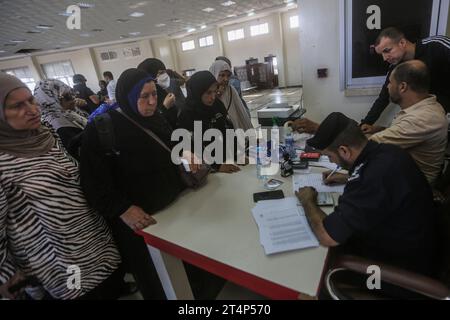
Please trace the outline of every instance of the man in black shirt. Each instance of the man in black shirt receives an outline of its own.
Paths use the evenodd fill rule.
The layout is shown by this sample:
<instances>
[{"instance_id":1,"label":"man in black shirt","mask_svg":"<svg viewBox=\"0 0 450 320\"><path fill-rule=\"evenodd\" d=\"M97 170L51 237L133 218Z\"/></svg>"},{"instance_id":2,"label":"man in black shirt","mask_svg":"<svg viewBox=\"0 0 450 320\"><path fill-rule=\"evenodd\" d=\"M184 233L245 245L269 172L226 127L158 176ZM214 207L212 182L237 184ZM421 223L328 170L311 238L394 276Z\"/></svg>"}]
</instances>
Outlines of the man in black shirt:
<instances>
[{"instance_id":1,"label":"man in black shirt","mask_svg":"<svg viewBox=\"0 0 450 320\"><path fill-rule=\"evenodd\" d=\"M86 79L83 75L79 74L75 74L73 77L74 86L74 90L76 94L76 97L85 100L88 104L84 107L81 108L90 114L97 108L100 103L99 97L89 88L86 85Z\"/></svg>"},{"instance_id":2,"label":"man in black shirt","mask_svg":"<svg viewBox=\"0 0 450 320\"><path fill-rule=\"evenodd\" d=\"M438 101L444 108L448 112L450 112L450 85L448 79L450 79L450 38L443 36L435 36L420 40L416 44L407 40L402 32L395 28L387 28L380 33L375 43L375 49L377 53L383 56L384 61L387 61L390 65L385 84L383 86L378 98L374 103L366 117L362 121L361 127L364 133L375 133L373 125L390 102L388 89L389 77L395 66L402 62L417 59L422 61L426 64L430 71L431 78L430 93L436 95Z\"/></svg>"},{"instance_id":3,"label":"man in black shirt","mask_svg":"<svg viewBox=\"0 0 450 320\"><path fill-rule=\"evenodd\" d=\"M380 144L367 140L355 121L351 120L340 113L332 113L320 125L315 136L308 141L308 145L322 151L333 162L348 170L350 175L324 173L324 183L346 183L345 189L333 213L327 216L317 205L317 192L311 187L300 188L296 194L300 201L313 231L323 246L332 247L344 245L344 251L398 266L431 276L434 271L435 247L435 212L431 190L424 176L408 153L394 145Z\"/></svg>"}]
</instances>

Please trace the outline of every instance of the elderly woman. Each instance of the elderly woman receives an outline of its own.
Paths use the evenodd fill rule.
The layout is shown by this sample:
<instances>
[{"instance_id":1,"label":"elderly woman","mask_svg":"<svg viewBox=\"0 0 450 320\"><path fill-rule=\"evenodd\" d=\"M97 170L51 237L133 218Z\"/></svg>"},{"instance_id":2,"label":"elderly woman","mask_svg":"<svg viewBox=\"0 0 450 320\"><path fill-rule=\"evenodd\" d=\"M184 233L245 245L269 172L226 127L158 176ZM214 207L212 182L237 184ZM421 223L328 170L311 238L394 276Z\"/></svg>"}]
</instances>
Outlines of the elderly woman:
<instances>
[{"instance_id":1,"label":"elderly woman","mask_svg":"<svg viewBox=\"0 0 450 320\"><path fill-rule=\"evenodd\" d=\"M158 142L143 130L150 130L169 148L173 146L171 139L172 129L163 116L157 110L157 92L155 80L144 71L136 69L128 69L118 78L116 94L118 109L110 110L105 114L110 120L114 137L114 152L108 152L100 142L98 122L90 122L86 128L81 150L81 182L89 203L103 215L109 222L123 258L128 264L145 299L159 298L164 299L165 295L149 256L145 241L133 231L142 229L156 222L152 216L175 200L185 186L180 177L178 167L172 163L171 154Z\"/></svg>"},{"instance_id":2,"label":"elderly woman","mask_svg":"<svg viewBox=\"0 0 450 320\"><path fill-rule=\"evenodd\" d=\"M234 87L229 84L229 80L232 74L230 65L222 60L216 60L210 68L210 71L214 76L219 84L218 91L219 98L224 105L226 110L230 117L235 129L243 129L244 131L253 128L249 114L238 93Z\"/></svg>"},{"instance_id":3,"label":"elderly woman","mask_svg":"<svg viewBox=\"0 0 450 320\"><path fill-rule=\"evenodd\" d=\"M88 114L77 107L83 100L75 98L73 90L63 82L55 79L40 80L36 86L34 92L34 96L37 102L41 106L42 121L45 125L53 129L57 134L61 140L65 148L72 154L74 154L71 144L73 138L83 131L87 123Z\"/></svg>"},{"instance_id":4,"label":"elderly woman","mask_svg":"<svg viewBox=\"0 0 450 320\"><path fill-rule=\"evenodd\" d=\"M9 289L19 281L32 276L54 299L99 298L115 298L115 284L119 274L120 257L105 220L88 206L79 184L78 164L68 156L64 149L48 129L42 126L40 110L30 90L18 78L0 72L0 295L9 298L16 298ZM70 287L71 280L74 275L73 270L80 271L79 286Z\"/></svg>"}]
</instances>

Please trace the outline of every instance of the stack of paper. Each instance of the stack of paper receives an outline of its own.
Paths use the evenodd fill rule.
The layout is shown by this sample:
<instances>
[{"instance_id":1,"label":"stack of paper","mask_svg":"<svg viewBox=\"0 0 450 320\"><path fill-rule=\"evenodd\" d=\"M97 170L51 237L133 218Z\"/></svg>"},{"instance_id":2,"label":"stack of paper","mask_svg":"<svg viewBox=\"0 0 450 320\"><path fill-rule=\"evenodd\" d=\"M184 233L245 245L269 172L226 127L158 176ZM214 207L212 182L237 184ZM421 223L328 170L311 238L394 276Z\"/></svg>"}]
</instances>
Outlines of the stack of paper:
<instances>
[{"instance_id":1,"label":"stack of paper","mask_svg":"<svg viewBox=\"0 0 450 320\"><path fill-rule=\"evenodd\" d=\"M309 162L310 167L311 166L327 168L327 169L334 170L337 166L337 164L331 162L328 156L322 155L317 162Z\"/></svg>"},{"instance_id":2,"label":"stack of paper","mask_svg":"<svg viewBox=\"0 0 450 320\"><path fill-rule=\"evenodd\" d=\"M285 199L275 200L259 201L252 210L253 216L258 226L260 235L260 241L267 255L293 250L320 246L309 225L304 213L303 208L297 205L297 200L295 197L283 198Z\"/></svg>"},{"instance_id":3,"label":"stack of paper","mask_svg":"<svg viewBox=\"0 0 450 320\"><path fill-rule=\"evenodd\" d=\"M305 174L304 175L298 174L293 175L293 186L294 194L299 188L306 187L311 187L315 188L317 192L328 192L343 193L344 191L345 185L335 185L331 186L323 184L323 179L322 174L314 174Z\"/></svg>"}]
</instances>

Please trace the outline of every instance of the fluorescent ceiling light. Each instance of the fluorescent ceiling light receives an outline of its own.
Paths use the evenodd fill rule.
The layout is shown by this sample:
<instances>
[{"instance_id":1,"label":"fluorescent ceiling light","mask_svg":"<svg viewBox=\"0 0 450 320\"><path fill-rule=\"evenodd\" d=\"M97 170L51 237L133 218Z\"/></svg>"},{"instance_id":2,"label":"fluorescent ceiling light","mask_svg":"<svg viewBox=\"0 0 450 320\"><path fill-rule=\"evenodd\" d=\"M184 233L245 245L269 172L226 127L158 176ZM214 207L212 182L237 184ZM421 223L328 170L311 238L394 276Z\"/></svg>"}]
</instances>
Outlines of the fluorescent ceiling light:
<instances>
[{"instance_id":1,"label":"fluorescent ceiling light","mask_svg":"<svg viewBox=\"0 0 450 320\"><path fill-rule=\"evenodd\" d=\"M208 28L207 27L206 25L203 25L199 28L204 29Z\"/></svg>"},{"instance_id":2,"label":"fluorescent ceiling light","mask_svg":"<svg viewBox=\"0 0 450 320\"><path fill-rule=\"evenodd\" d=\"M226 16L229 18L237 17L237 15L235 14L231 14Z\"/></svg>"},{"instance_id":3,"label":"fluorescent ceiling light","mask_svg":"<svg viewBox=\"0 0 450 320\"><path fill-rule=\"evenodd\" d=\"M157 23L156 27L163 27L167 25L163 23L162 23L158 24Z\"/></svg>"},{"instance_id":4,"label":"fluorescent ceiling light","mask_svg":"<svg viewBox=\"0 0 450 320\"><path fill-rule=\"evenodd\" d=\"M227 7L227 6L231 6L237 3L233 1L227 1L222 3L221 4L221 5Z\"/></svg>"},{"instance_id":5,"label":"fluorescent ceiling light","mask_svg":"<svg viewBox=\"0 0 450 320\"><path fill-rule=\"evenodd\" d=\"M94 8L95 6L94 4L86 3L82 2L77 4L81 9L85 9Z\"/></svg>"},{"instance_id":6,"label":"fluorescent ceiling light","mask_svg":"<svg viewBox=\"0 0 450 320\"><path fill-rule=\"evenodd\" d=\"M253 12L249 12L248 11L247 16L251 17L249 16L254 16L255 14L255 12L251 11Z\"/></svg>"},{"instance_id":7,"label":"fluorescent ceiling light","mask_svg":"<svg viewBox=\"0 0 450 320\"><path fill-rule=\"evenodd\" d=\"M189 32L193 32L197 30L194 28L190 28L186 31Z\"/></svg>"},{"instance_id":8,"label":"fluorescent ceiling light","mask_svg":"<svg viewBox=\"0 0 450 320\"><path fill-rule=\"evenodd\" d=\"M208 12L211 12L215 10L216 9L209 7L202 9L202 11L210 13Z\"/></svg>"},{"instance_id":9,"label":"fluorescent ceiling light","mask_svg":"<svg viewBox=\"0 0 450 320\"><path fill-rule=\"evenodd\" d=\"M137 3L133 5L128 6L132 9L136 9L140 7L144 6L148 4L148 1L144 1L142 2Z\"/></svg>"},{"instance_id":10,"label":"fluorescent ceiling light","mask_svg":"<svg viewBox=\"0 0 450 320\"><path fill-rule=\"evenodd\" d=\"M133 36L137 36L141 34L141 32L130 32L129 35Z\"/></svg>"},{"instance_id":11,"label":"fluorescent ceiling light","mask_svg":"<svg viewBox=\"0 0 450 320\"><path fill-rule=\"evenodd\" d=\"M141 17L145 15L144 13L140 12L134 12L132 13L128 16L135 17Z\"/></svg>"},{"instance_id":12,"label":"fluorescent ceiling light","mask_svg":"<svg viewBox=\"0 0 450 320\"><path fill-rule=\"evenodd\" d=\"M10 42L15 43L22 43L27 41L23 39L12 39L14 40L10 40Z\"/></svg>"},{"instance_id":13,"label":"fluorescent ceiling light","mask_svg":"<svg viewBox=\"0 0 450 320\"><path fill-rule=\"evenodd\" d=\"M49 25L42 24L38 25L37 24L36 28L41 29L49 29L53 28L53 25Z\"/></svg>"}]
</instances>

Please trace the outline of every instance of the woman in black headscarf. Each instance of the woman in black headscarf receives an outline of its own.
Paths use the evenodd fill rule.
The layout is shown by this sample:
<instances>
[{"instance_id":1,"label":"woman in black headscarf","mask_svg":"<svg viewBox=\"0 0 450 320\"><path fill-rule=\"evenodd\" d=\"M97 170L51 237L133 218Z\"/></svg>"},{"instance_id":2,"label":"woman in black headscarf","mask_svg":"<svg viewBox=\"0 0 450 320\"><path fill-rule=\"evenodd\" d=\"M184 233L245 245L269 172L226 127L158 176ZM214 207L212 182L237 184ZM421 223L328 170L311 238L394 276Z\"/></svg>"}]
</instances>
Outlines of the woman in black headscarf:
<instances>
[{"instance_id":1,"label":"woman in black headscarf","mask_svg":"<svg viewBox=\"0 0 450 320\"><path fill-rule=\"evenodd\" d=\"M212 165L212 168L220 172L231 173L239 171L239 167L232 164L224 164L227 154L231 150L227 150L226 145L226 129L233 129L233 125L229 119L224 105L216 96L218 84L211 72L207 71L201 71L194 74L187 82L187 92L186 105L181 112L178 118L177 128L183 128L194 133L194 125L196 121L200 121L202 125L202 137L207 129L218 129L222 134L224 148L223 153L224 157L223 161ZM203 149L211 143L203 142Z\"/></svg>"},{"instance_id":2,"label":"woman in black headscarf","mask_svg":"<svg viewBox=\"0 0 450 320\"><path fill-rule=\"evenodd\" d=\"M116 93L119 109L107 111L111 121L114 140L114 152L106 152L100 140L96 121L89 123L86 129L81 150L81 183L89 203L101 213L109 222L123 258L127 262L145 299L164 299L165 296L143 239L135 234L134 230L140 230L156 222L151 216L175 200L184 187L180 178L178 168L171 162L171 154L145 132L140 126L153 132L168 146L173 147L170 139L172 131L168 123L157 110L157 93L154 79L145 72L137 69L127 69L118 79Z\"/></svg>"},{"instance_id":3,"label":"woman in black headscarf","mask_svg":"<svg viewBox=\"0 0 450 320\"><path fill-rule=\"evenodd\" d=\"M148 58L139 64L137 68L146 72L151 76L156 79L158 96L158 103L159 109L173 128L176 126L177 118L185 103L185 98L183 94L178 81L170 76L164 64L161 60L154 58Z\"/></svg>"}]
</instances>

